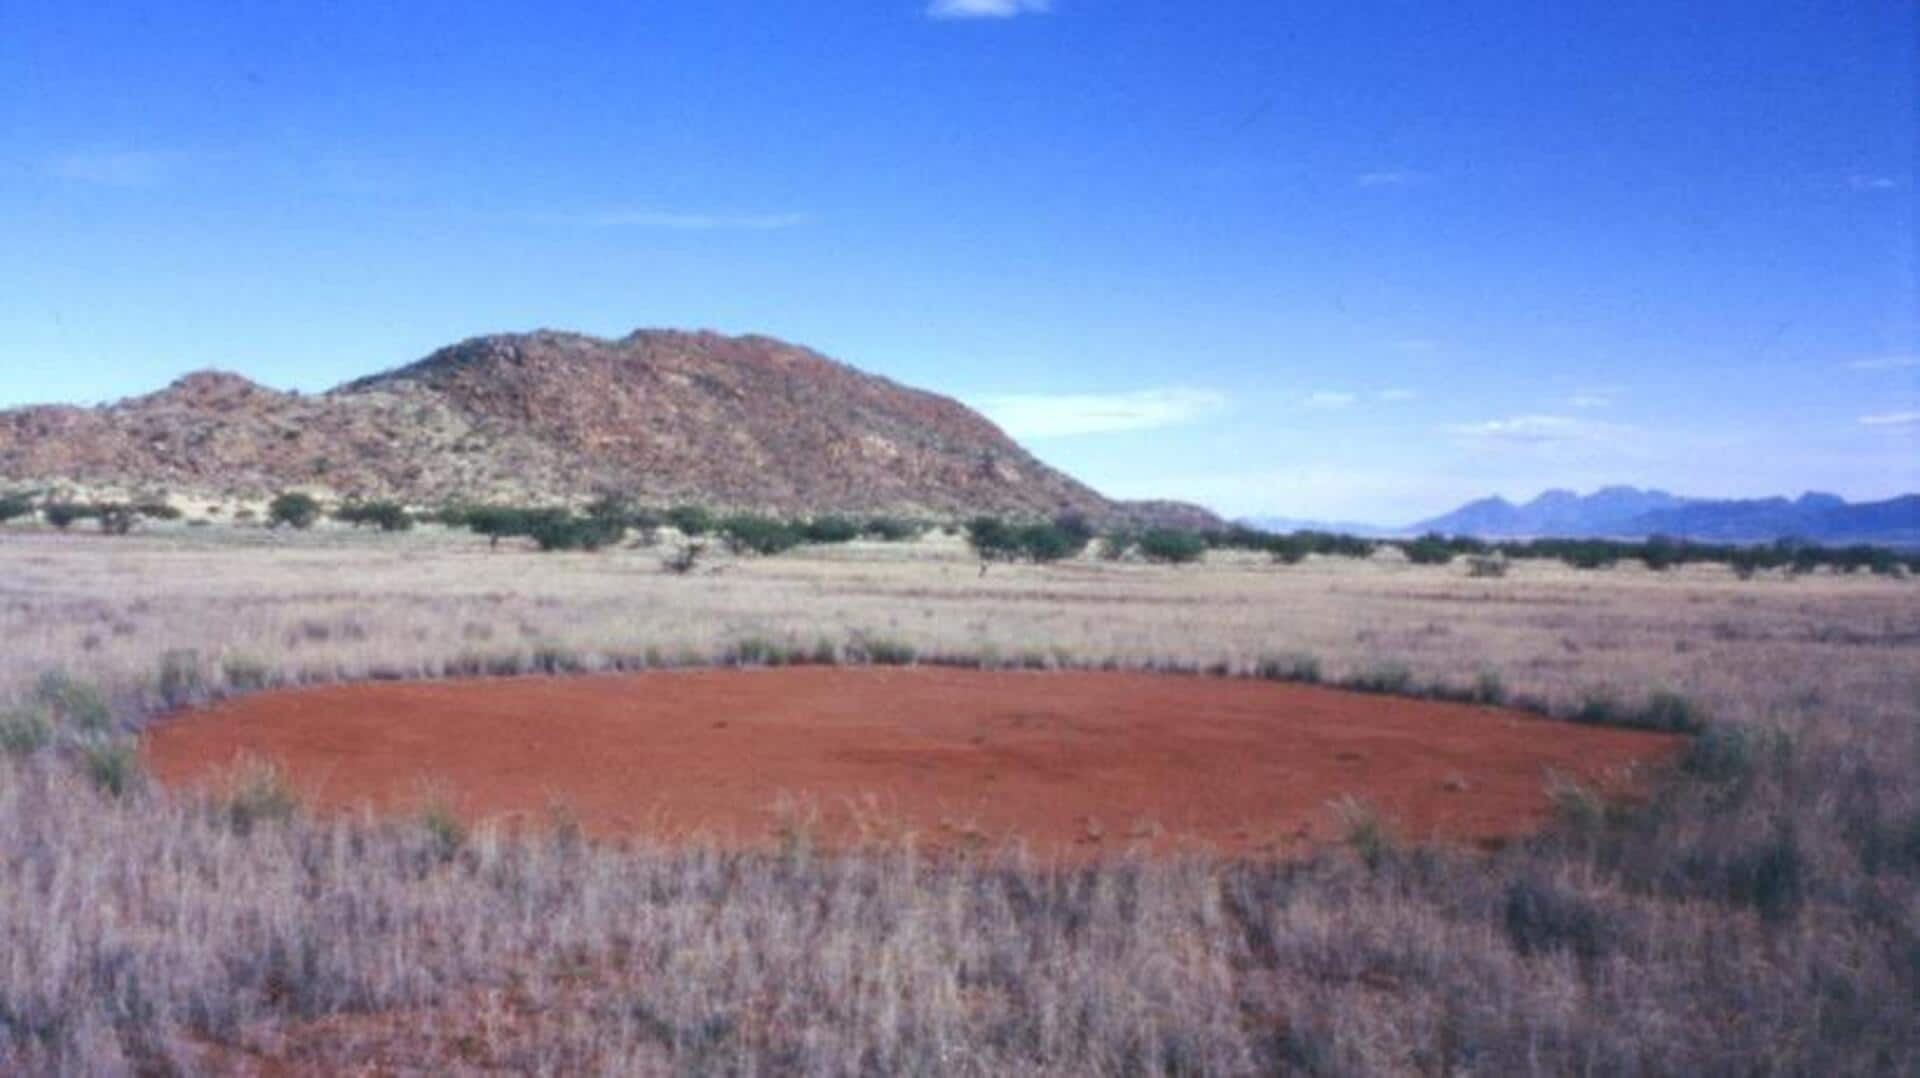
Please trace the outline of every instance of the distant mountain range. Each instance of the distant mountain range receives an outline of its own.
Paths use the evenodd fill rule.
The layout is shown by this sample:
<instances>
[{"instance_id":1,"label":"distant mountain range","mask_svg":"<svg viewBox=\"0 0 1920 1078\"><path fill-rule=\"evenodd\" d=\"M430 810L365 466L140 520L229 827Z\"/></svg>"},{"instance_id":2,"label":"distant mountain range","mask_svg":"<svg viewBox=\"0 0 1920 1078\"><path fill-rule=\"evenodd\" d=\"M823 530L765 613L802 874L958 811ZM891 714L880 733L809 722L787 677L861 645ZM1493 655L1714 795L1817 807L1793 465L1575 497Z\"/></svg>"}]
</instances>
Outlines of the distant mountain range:
<instances>
[{"instance_id":1,"label":"distant mountain range","mask_svg":"<svg viewBox=\"0 0 1920 1078\"><path fill-rule=\"evenodd\" d=\"M1756 542L1793 538L1832 544L1861 542L1920 546L1920 495L1905 495L1882 501L1851 503L1832 493L1808 492L1796 498L1732 499L1689 498L1658 490L1613 485L1583 496L1568 490L1550 490L1520 505L1497 496L1473 501L1448 513L1399 528L1374 528L1344 524L1318 525L1281 518L1250 518L1245 523L1280 531L1314 527L1362 535L1387 536L1435 533L1491 538L1574 537L1637 538L1659 535L1707 541Z\"/></svg>"}]
</instances>

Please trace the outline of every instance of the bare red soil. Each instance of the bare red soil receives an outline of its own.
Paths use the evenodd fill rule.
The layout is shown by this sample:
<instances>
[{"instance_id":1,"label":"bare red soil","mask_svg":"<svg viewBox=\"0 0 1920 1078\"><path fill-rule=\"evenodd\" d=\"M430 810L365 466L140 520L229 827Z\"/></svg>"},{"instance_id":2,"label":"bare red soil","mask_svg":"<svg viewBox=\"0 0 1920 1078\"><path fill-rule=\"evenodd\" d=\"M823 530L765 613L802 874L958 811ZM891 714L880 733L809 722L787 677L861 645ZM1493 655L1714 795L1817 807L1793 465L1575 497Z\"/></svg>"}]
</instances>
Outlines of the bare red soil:
<instances>
[{"instance_id":1,"label":"bare red soil","mask_svg":"<svg viewBox=\"0 0 1920 1078\"><path fill-rule=\"evenodd\" d=\"M1544 780L1556 771L1618 790L1630 786L1634 765L1665 756L1677 743L1671 736L1560 723L1503 710L1253 680L1103 672L983 672L956 668L809 668L706 670L611 676L345 685L253 695L158 723L144 746L152 769L169 784L214 785L245 754L280 762L301 794L320 807L410 811L437 795L468 820L543 823L558 805L591 834L756 843L802 828L831 847L911 835L922 845L950 848L1023 840L1044 853L1205 844L1231 852L1281 851L1342 833L1334 803L1351 796L1370 804L1402 838L1481 842L1505 839L1535 828L1550 811Z\"/></svg>"}]
</instances>

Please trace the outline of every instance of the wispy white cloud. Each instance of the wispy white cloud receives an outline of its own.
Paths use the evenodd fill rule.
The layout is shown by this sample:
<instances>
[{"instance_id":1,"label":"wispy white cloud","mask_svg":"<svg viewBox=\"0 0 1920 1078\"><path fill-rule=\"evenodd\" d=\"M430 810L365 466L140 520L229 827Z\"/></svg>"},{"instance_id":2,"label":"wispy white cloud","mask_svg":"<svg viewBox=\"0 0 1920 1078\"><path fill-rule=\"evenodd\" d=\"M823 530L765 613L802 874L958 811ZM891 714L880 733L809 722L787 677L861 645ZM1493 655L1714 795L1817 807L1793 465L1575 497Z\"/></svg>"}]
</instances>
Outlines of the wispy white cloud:
<instances>
[{"instance_id":1,"label":"wispy white cloud","mask_svg":"<svg viewBox=\"0 0 1920 1078\"><path fill-rule=\"evenodd\" d=\"M1051 9L1051 0L931 0L926 9L927 17L940 20L991 18L1008 18L1028 14L1043 14Z\"/></svg>"},{"instance_id":2,"label":"wispy white cloud","mask_svg":"<svg viewBox=\"0 0 1920 1078\"><path fill-rule=\"evenodd\" d=\"M1355 176L1356 185L1367 188L1404 187L1421 183L1428 179L1427 174L1416 170L1399 169L1370 171Z\"/></svg>"},{"instance_id":3,"label":"wispy white cloud","mask_svg":"<svg viewBox=\"0 0 1920 1078\"><path fill-rule=\"evenodd\" d=\"M85 149L59 154L45 161L45 171L59 179L107 187L132 188L153 186L170 180L187 159L186 155L178 152L141 149Z\"/></svg>"},{"instance_id":4,"label":"wispy white cloud","mask_svg":"<svg viewBox=\"0 0 1920 1078\"><path fill-rule=\"evenodd\" d=\"M1576 409L1591 410L1611 407L1622 391L1618 386L1593 386L1576 389L1567 400L1568 406Z\"/></svg>"},{"instance_id":5,"label":"wispy white cloud","mask_svg":"<svg viewBox=\"0 0 1920 1078\"><path fill-rule=\"evenodd\" d=\"M1897 189L1903 185L1898 178L1882 174L1856 173L1847 177L1848 186L1857 191L1884 191Z\"/></svg>"},{"instance_id":6,"label":"wispy white cloud","mask_svg":"<svg viewBox=\"0 0 1920 1078\"><path fill-rule=\"evenodd\" d=\"M1197 422L1226 410L1229 398L1215 390L1187 387L1168 387L1120 393L1100 394L1020 394L989 397L977 402L982 411L1015 438L1039 438L1154 429Z\"/></svg>"},{"instance_id":7,"label":"wispy white cloud","mask_svg":"<svg viewBox=\"0 0 1920 1078\"><path fill-rule=\"evenodd\" d=\"M1444 430L1457 438L1475 442L1533 446L1602 442L1614 439L1625 431L1621 426L1572 417L1547 414L1533 414L1478 422L1448 425Z\"/></svg>"},{"instance_id":8,"label":"wispy white cloud","mask_svg":"<svg viewBox=\"0 0 1920 1078\"><path fill-rule=\"evenodd\" d=\"M1403 402L1417 398L1418 392L1414 389L1402 387L1393 387L1382 390L1377 394L1380 400L1388 402Z\"/></svg>"},{"instance_id":9,"label":"wispy white cloud","mask_svg":"<svg viewBox=\"0 0 1920 1078\"><path fill-rule=\"evenodd\" d=\"M1864 371L1878 371L1911 369L1920 368L1920 355L1889 355L1855 360L1846 364L1849 369Z\"/></svg>"},{"instance_id":10,"label":"wispy white cloud","mask_svg":"<svg viewBox=\"0 0 1920 1078\"><path fill-rule=\"evenodd\" d=\"M1348 407L1357 401L1356 395L1350 392L1326 390L1311 392L1304 399L1304 403L1309 407L1325 409L1340 409Z\"/></svg>"},{"instance_id":11,"label":"wispy white cloud","mask_svg":"<svg viewBox=\"0 0 1920 1078\"><path fill-rule=\"evenodd\" d=\"M602 227L616 227L684 231L771 231L791 228L807 223L810 217L799 213L692 212L648 210L616 210L582 215L562 216L556 219Z\"/></svg>"},{"instance_id":12,"label":"wispy white cloud","mask_svg":"<svg viewBox=\"0 0 1920 1078\"><path fill-rule=\"evenodd\" d=\"M1899 427L1920 426L1920 411L1903 411L1868 415L1859 417L1859 423L1866 426L1883 427Z\"/></svg>"}]
</instances>

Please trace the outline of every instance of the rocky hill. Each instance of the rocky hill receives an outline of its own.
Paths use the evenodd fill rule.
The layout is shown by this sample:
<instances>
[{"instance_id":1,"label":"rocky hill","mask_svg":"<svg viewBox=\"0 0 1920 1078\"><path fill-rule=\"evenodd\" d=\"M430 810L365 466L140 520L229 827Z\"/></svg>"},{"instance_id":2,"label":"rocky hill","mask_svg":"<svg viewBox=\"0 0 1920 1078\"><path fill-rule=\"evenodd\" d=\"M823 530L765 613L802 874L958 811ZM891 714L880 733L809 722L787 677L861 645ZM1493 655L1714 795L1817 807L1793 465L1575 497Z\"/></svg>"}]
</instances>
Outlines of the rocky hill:
<instances>
[{"instance_id":1,"label":"rocky hill","mask_svg":"<svg viewBox=\"0 0 1920 1078\"><path fill-rule=\"evenodd\" d=\"M872 376L806 349L764 337L647 330L614 341L558 331L476 338L441 350L418 362L314 396L271 390L235 374L207 371L188 375L162 391L100 407L40 406L0 412L0 478L17 483L63 482L257 497L292 487L426 503L587 496L607 489L658 501L697 500L723 506L797 512L820 510L1033 513L1076 511L1102 520L1211 519L1205 511L1175 503L1116 503L1037 460L981 416L953 400Z\"/></svg>"}]
</instances>

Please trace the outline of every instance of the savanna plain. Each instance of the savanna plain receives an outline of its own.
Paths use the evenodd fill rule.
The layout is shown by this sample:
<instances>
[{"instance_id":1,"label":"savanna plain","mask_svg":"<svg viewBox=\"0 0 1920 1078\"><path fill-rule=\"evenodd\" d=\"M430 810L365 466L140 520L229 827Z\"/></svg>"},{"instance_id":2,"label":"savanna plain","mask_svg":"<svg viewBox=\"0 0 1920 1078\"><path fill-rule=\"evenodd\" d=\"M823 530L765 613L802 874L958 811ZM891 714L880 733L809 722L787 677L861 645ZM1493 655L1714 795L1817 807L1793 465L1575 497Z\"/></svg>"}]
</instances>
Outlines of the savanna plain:
<instances>
[{"instance_id":1,"label":"savanna plain","mask_svg":"<svg viewBox=\"0 0 1920 1078\"><path fill-rule=\"evenodd\" d=\"M1531 560L1486 577L1465 565L1314 556L1293 566L1223 550L1183 567L1083 558L982 568L955 535L801 548L772 558L711 554L687 572L663 572L673 544L545 555L430 525L399 535L218 526L104 536L16 528L0 539L0 1071L80 1073L1523 1074L1912 1074L1920 1041L1920 583L1901 576L1622 565L1588 572ZM1287 843L1167 844L1119 803L1060 857L1012 833L942 834L966 821L890 826L879 802L854 842L804 790L770 790L755 842L687 831L584 828L561 796L539 818L475 815L460 788L432 787L379 812L318 805L311 783L268 758L236 758L214 780L170 782L153 767L145 739L212 703L335 683L574 678L691 667L1160 673L1171 679L1288 682L1408 708L1442 699L1554 745L1585 729L1660 725L1673 745L1623 775L1542 768L1526 832L1477 842L1430 835L1395 811L1397 790L1360 788L1328 799Z\"/></svg>"}]
</instances>

